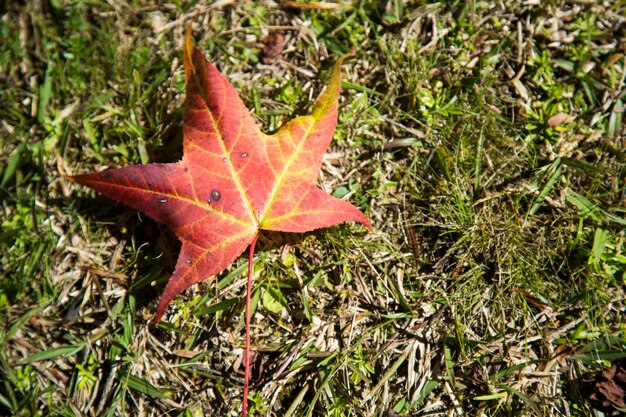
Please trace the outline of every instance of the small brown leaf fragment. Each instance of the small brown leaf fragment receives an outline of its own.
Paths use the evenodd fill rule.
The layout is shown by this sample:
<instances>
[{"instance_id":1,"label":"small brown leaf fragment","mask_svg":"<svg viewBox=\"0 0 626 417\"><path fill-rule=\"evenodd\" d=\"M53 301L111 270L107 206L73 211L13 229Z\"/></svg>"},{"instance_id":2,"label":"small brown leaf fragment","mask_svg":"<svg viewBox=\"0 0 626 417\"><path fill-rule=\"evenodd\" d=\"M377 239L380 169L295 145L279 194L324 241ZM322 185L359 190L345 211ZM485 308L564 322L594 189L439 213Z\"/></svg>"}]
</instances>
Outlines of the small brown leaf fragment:
<instances>
[{"instance_id":1,"label":"small brown leaf fragment","mask_svg":"<svg viewBox=\"0 0 626 417\"><path fill-rule=\"evenodd\" d=\"M626 408L626 368L623 363L614 363L612 367L604 370L600 373L596 379L595 386L596 391L591 393L590 398L597 403L603 408L610 410L614 407L622 408Z\"/></svg>"},{"instance_id":2,"label":"small brown leaf fragment","mask_svg":"<svg viewBox=\"0 0 626 417\"><path fill-rule=\"evenodd\" d=\"M193 358L203 352L197 351L193 351L181 349L177 349L174 353L176 356L185 358L189 359Z\"/></svg>"},{"instance_id":3,"label":"small brown leaf fragment","mask_svg":"<svg viewBox=\"0 0 626 417\"><path fill-rule=\"evenodd\" d=\"M286 8L304 9L313 10L332 10L336 9L340 7L340 5L336 3L322 2L315 2L317 1L309 2L285 1L280 4Z\"/></svg>"},{"instance_id":4,"label":"small brown leaf fragment","mask_svg":"<svg viewBox=\"0 0 626 417\"><path fill-rule=\"evenodd\" d=\"M445 72L446 68L446 67L441 66L443 67L433 68L435 69L431 70L431 75L434 76L438 76Z\"/></svg>"},{"instance_id":5,"label":"small brown leaf fragment","mask_svg":"<svg viewBox=\"0 0 626 417\"><path fill-rule=\"evenodd\" d=\"M283 32L271 32L264 40L264 47L262 51L261 62L264 64L273 64L283 59L283 52L285 44L285 38Z\"/></svg>"},{"instance_id":6,"label":"small brown leaf fragment","mask_svg":"<svg viewBox=\"0 0 626 417\"><path fill-rule=\"evenodd\" d=\"M549 127L554 127L571 122L571 118L568 114L561 112L553 116L548 120L548 123Z\"/></svg>"}]
</instances>

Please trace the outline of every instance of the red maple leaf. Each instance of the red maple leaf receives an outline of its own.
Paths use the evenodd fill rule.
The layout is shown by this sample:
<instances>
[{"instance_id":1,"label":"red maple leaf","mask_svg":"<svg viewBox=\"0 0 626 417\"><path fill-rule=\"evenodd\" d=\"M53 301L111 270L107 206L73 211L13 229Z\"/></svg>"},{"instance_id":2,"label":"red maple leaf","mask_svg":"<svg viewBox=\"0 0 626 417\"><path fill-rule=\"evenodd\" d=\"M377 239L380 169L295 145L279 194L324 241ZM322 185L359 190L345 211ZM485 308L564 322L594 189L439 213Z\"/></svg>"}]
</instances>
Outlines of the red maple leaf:
<instances>
[{"instance_id":1,"label":"red maple leaf","mask_svg":"<svg viewBox=\"0 0 626 417\"><path fill-rule=\"evenodd\" d=\"M348 202L333 197L315 186L324 153L329 145L336 126L340 85L340 66L346 56L337 61L326 89L317 100L310 115L294 118L273 135L266 135L260 131L233 87L194 45L188 29L184 44L184 65L186 73L186 96L184 116L183 158L178 163L141 165L67 177L72 181L82 184L145 213L157 221L170 226L183 244L174 272L166 286L157 308L155 322L160 320L166 307L173 298L194 284L223 271L249 247L250 259L249 263L246 318L246 374L244 386L244 417L246 405L249 368L249 304L254 246L260 230L301 233L350 221L360 222L372 231L371 225L363 213Z\"/></svg>"}]
</instances>

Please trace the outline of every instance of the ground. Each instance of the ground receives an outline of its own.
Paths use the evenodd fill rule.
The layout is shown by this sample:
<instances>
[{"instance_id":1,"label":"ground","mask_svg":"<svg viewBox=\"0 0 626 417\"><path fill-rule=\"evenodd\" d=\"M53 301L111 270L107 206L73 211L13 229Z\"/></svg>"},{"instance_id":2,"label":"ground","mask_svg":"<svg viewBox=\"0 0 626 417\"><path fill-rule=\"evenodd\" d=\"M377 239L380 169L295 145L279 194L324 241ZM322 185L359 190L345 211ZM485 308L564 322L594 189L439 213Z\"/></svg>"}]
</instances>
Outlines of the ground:
<instances>
[{"instance_id":1,"label":"ground","mask_svg":"<svg viewBox=\"0 0 626 417\"><path fill-rule=\"evenodd\" d=\"M326 82L333 61L353 48L356 56L345 63L338 128L319 175L319 186L361 208L374 224L374 234L353 223L301 235L265 234L257 250L253 291L251 416L374 416L617 415L624 406L625 310L626 143L623 120L626 73L626 6L618 1L425 2L421 1L239 2L225 0L189 2L33 0L0 4L0 193L2 201L0 240L0 414L19 416L236 416L241 412L244 296L247 262L244 256L223 273L189 289L173 301L159 325L151 322L159 296L173 269L180 246L174 234L145 216L64 179L63 175L143 163L176 161L181 155L184 78L181 53L184 30L190 24L198 47L231 81L263 130L271 132L294 116L306 113Z\"/></svg>"}]
</instances>

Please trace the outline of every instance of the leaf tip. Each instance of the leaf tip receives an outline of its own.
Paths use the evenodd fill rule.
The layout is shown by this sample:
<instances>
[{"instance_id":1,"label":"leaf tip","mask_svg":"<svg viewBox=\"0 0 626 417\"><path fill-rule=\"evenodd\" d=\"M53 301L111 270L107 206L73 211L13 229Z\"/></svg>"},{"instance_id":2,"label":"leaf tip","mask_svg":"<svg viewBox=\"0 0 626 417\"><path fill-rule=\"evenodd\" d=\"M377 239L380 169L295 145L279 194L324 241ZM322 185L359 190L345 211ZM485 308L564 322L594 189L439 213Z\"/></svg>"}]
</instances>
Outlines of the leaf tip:
<instances>
[{"instance_id":1,"label":"leaf tip","mask_svg":"<svg viewBox=\"0 0 626 417\"><path fill-rule=\"evenodd\" d=\"M61 173L61 176L65 179L73 183L77 182L76 181L74 176L73 175L69 175L65 173Z\"/></svg>"},{"instance_id":2,"label":"leaf tip","mask_svg":"<svg viewBox=\"0 0 626 417\"><path fill-rule=\"evenodd\" d=\"M155 314L155 315L152 320L155 325L158 325L161 320L163 312L159 311Z\"/></svg>"},{"instance_id":3,"label":"leaf tip","mask_svg":"<svg viewBox=\"0 0 626 417\"><path fill-rule=\"evenodd\" d=\"M157 324L160 322L167 307L173 298L174 297L170 296L167 292L164 292L159 301L153 320L154 323Z\"/></svg>"},{"instance_id":4,"label":"leaf tip","mask_svg":"<svg viewBox=\"0 0 626 417\"><path fill-rule=\"evenodd\" d=\"M186 72L186 77L188 81L192 73L195 73L195 67L193 63L193 55L194 47L192 31L191 25L188 25L186 29L183 48L183 61Z\"/></svg>"},{"instance_id":5,"label":"leaf tip","mask_svg":"<svg viewBox=\"0 0 626 417\"><path fill-rule=\"evenodd\" d=\"M369 231L369 232L374 233L374 231L373 227L371 223L365 214L359 210L355 208L358 213L358 214L353 220L361 224L366 227Z\"/></svg>"},{"instance_id":6,"label":"leaf tip","mask_svg":"<svg viewBox=\"0 0 626 417\"><path fill-rule=\"evenodd\" d=\"M165 306L162 310L160 307L158 307L156 312L151 321L156 325L158 325L160 322L164 313Z\"/></svg>"},{"instance_id":7,"label":"leaf tip","mask_svg":"<svg viewBox=\"0 0 626 417\"><path fill-rule=\"evenodd\" d=\"M343 62L345 60L356 56L356 52L355 48L352 48L350 51L343 55L338 59L338 63L340 66Z\"/></svg>"}]
</instances>

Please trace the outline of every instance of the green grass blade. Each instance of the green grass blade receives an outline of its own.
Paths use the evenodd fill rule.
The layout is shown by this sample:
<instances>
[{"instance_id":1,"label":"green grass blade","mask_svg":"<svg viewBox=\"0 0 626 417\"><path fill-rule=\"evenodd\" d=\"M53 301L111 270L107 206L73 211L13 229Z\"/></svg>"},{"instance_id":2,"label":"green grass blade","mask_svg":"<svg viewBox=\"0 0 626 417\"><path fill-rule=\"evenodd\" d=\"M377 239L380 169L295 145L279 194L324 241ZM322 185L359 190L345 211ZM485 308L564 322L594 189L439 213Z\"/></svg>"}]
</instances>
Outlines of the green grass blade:
<instances>
[{"instance_id":1,"label":"green grass blade","mask_svg":"<svg viewBox=\"0 0 626 417\"><path fill-rule=\"evenodd\" d=\"M286 411L284 415L284 417L291 417L295 412L297 408L303 400L309 388L309 385L305 385L299 392L295 399L293 401L290 406Z\"/></svg>"},{"instance_id":2,"label":"green grass blade","mask_svg":"<svg viewBox=\"0 0 626 417\"><path fill-rule=\"evenodd\" d=\"M626 225L626 219L614 215L603 210L594 204L585 197L567 188L565 195L567 201L578 208L582 217L590 217L596 222L600 223L606 220L622 225Z\"/></svg>"},{"instance_id":3,"label":"green grass blade","mask_svg":"<svg viewBox=\"0 0 626 417\"><path fill-rule=\"evenodd\" d=\"M557 158L551 165L549 169L552 173L551 177L538 196L532 206L528 213L528 216L533 216L540 209L543 202L547 196L551 193L560 177L562 172L562 167L561 158Z\"/></svg>"},{"instance_id":4,"label":"green grass blade","mask_svg":"<svg viewBox=\"0 0 626 417\"><path fill-rule=\"evenodd\" d=\"M518 397L525 403L530 407L537 416L542 415L541 411L537 404L527 395L507 385L503 384L497 384L497 387L501 388Z\"/></svg>"},{"instance_id":5,"label":"green grass blade","mask_svg":"<svg viewBox=\"0 0 626 417\"><path fill-rule=\"evenodd\" d=\"M14 337L18 330L34 316L46 307L44 306L37 306L23 314L17 319L14 322L9 329L0 339L1 342L3 343L9 340Z\"/></svg>"},{"instance_id":6,"label":"green grass blade","mask_svg":"<svg viewBox=\"0 0 626 417\"><path fill-rule=\"evenodd\" d=\"M45 74L44 83L40 88L39 95L39 103L37 116L39 123L43 122L47 109L49 103L52 96L52 76L53 64L49 63L46 70Z\"/></svg>"},{"instance_id":7,"label":"green grass blade","mask_svg":"<svg viewBox=\"0 0 626 417\"><path fill-rule=\"evenodd\" d=\"M27 158L26 152L27 142L23 141L17 148L13 155L10 159L3 172L2 176L2 180L0 184L0 188L4 189L15 176L17 170L23 163Z\"/></svg>"},{"instance_id":8,"label":"green grass blade","mask_svg":"<svg viewBox=\"0 0 626 417\"><path fill-rule=\"evenodd\" d=\"M480 178L482 163L482 159L484 148L484 129L481 129L479 136L478 144L476 152L475 166L474 173L474 189L475 193L479 191L481 186L480 182Z\"/></svg>"},{"instance_id":9,"label":"green grass blade","mask_svg":"<svg viewBox=\"0 0 626 417\"><path fill-rule=\"evenodd\" d=\"M565 196L567 201L572 204L578 208L582 217L590 217L594 220L598 222L602 222L603 218L601 214L601 210L597 206L592 203L585 197L567 188Z\"/></svg>"},{"instance_id":10,"label":"green grass blade","mask_svg":"<svg viewBox=\"0 0 626 417\"><path fill-rule=\"evenodd\" d=\"M217 312L227 310L238 303L239 300L235 298L229 298L210 306L203 308L199 308L194 311L194 315L197 317L200 317Z\"/></svg>"},{"instance_id":11,"label":"green grass blade","mask_svg":"<svg viewBox=\"0 0 626 417\"><path fill-rule=\"evenodd\" d=\"M161 389L155 386L146 380L142 378L131 374L126 372L127 373L122 373L122 377L125 382L129 388L135 391L149 396L153 398L163 399L164 398L168 398L168 394Z\"/></svg>"},{"instance_id":12,"label":"green grass blade","mask_svg":"<svg viewBox=\"0 0 626 417\"><path fill-rule=\"evenodd\" d=\"M609 118L608 129L608 137L614 138L620 134L621 134L624 108L623 103L621 98L618 98L615 102L614 106Z\"/></svg>"},{"instance_id":13,"label":"green grass blade","mask_svg":"<svg viewBox=\"0 0 626 417\"><path fill-rule=\"evenodd\" d=\"M364 397L366 401L374 396L380 389L386 383L396 374L397 370L405 361L408 356L408 349L399 357L387 371L379 381Z\"/></svg>"},{"instance_id":14,"label":"green grass blade","mask_svg":"<svg viewBox=\"0 0 626 417\"><path fill-rule=\"evenodd\" d=\"M427 382L422 389L419 394L415 402L419 405L421 405L426 399L431 392L440 385L440 381L432 379Z\"/></svg>"},{"instance_id":15,"label":"green grass blade","mask_svg":"<svg viewBox=\"0 0 626 417\"><path fill-rule=\"evenodd\" d=\"M16 405L13 403L7 398L2 394L0 392L0 405L4 406L6 409L15 411Z\"/></svg>"},{"instance_id":16,"label":"green grass blade","mask_svg":"<svg viewBox=\"0 0 626 417\"><path fill-rule=\"evenodd\" d=\"M34 362L47 360L55 358L61 356L70 356L75 354L82 350L85 346L84 342L79 344L71 345L58 348L50 349L36 353L25 358L18 362L18 365L28 364Z\"/></svg>"},{"instance_id":17,"label":"green grass blade","mask_svg":"<svg viewBox=\"0 0 626 417\"><path fill-rule=\"evenodd\" d=\"M501 378L516 372L528 366L529 366L540 363L543 361L533 360L530 361L524 362L507 368L500 371L495 374L494 377L497 380Z\"/></svg>"},{"instance_id":18,"label":"green grass blade","mask_svg":"<svg viewBox=\"0 0 626 417\"><path fill-rule=\"evenodd\" d=\"M594 239L592 249L592 253L594 257L596 262L599 262L602 257L605 248L608 241L608 231L601 228L597 228L594 233Z\"/></svg>"}]
</instances>

